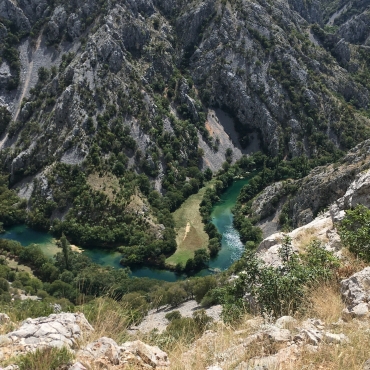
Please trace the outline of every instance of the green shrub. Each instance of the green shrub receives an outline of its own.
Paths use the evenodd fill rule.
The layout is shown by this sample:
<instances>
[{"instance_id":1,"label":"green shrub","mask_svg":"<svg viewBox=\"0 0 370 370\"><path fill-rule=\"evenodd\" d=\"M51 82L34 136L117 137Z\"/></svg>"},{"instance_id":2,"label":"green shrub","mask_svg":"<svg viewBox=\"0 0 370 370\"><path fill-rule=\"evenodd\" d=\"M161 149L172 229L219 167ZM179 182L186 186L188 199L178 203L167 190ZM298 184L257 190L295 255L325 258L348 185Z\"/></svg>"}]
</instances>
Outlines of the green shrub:
<instances>
[{"instance_id":1,"label":"green shrub","mask_svg":"<svg viewBox=\"0 0 370 370\"><path fill-rule=\"evenodd\" d=\"M344 219L343 219L339 228L339 232L342 243L349 248L349 250L358 256L366 260L366 261L370 261L370 210L366 207L360 204L355 207L355 209L346 211L346 215Z\"/></svg>"},{"instance_id":2,"label":"green shrub","mask_svg":"<svg viewBox=\"0 0 370 370\"><path fill-rule=\"evenodd\" d=\"M338 260L332 253L325 250L319 241L313 241L309 246L305 254L301 256L293 252L290 238L286 237L279 252L282 265L277 267L267 266L257 258L255 252L247 250L243 256L244 264L244 269L230 285L215 289L208 294L208 298L223 304L223 319L228 322L240 319L245 310L265 312L274 316L290 315L299 308L304 299L307 288L332 277L339 264Z\"/></svg>"},{"instance_id":3,"label":"green shrub","mask_svg":"<svg viewBox=\"0 0 370 370\"><path fill-rule=\"evenodd\" d=\"M182 317L181 313L179 312L181 311L175 310L177 311L173 311L166 314L165 317L168 321L172 322L174 320L181 319Z\"/></svg>"}]
</instances>

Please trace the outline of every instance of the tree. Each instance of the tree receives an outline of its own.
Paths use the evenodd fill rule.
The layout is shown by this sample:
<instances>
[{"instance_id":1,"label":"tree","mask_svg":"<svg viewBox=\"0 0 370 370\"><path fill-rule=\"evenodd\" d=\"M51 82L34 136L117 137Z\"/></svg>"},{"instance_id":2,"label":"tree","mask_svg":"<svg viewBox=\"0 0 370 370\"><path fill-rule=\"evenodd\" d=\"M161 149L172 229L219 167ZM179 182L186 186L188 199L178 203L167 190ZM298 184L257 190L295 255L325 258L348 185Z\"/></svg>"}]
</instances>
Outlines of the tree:
<instances>
[{"instance_id":1,"label":"tree","mask_svg":"<svg viewBox=\"0 0 370 370\"><path fill-rule=\"evenodd\" d=\"M176 285L173 285L167 292L167 300L168 304L174 307L176 307L181 303L187 298L187 294L185 290L180 287Z\"/></svg>"},{"instance_id":2,"label":"tree","mask_svg":"<svg viewBox=\"0 0 370 370\"><path fill-rule=\"evenodd\" d=\"M63 233L58 246L62 248L64 259L66 269L69 270L71 269L70 262L70 256L71 250L70 245L66 237Z\"/></svg>"},{"instance_id":3,"label":"tree","mask_svg":"<svg viewBox=\"0 0 370 370\"><path fill-rule=\"evenodd\" d=\"M201 279L197 279L195 284L193 288L195 300L199 303L201 302L203 298L207 293L207 292L216 287L217 283L216 277L212 276L208 276Z\"/></svg>"},{"instance_id":4,"label":"tree","mask_svg":"<svg viewBox=\"0 0 370 370\"><path fill-rule=\"evenodd\" d=\"M208 181L212 179L212 174L213 176L212 170L209 168L207 168L204 172L205 181L206 180Z\"/></svg>"},{"instance_id":5,"label":"tree","mask_svg":"<svg viewBox=\"0 0 370 370\"><path fill-rule=\"evenodd\" d=\"M7 127L11 120L11 114L8 109L4 106L3 106L1 107L0 108L0 135L5 131Z\"/></svg>"},{"instance_id":6,"label":"tree","mask_svg":"<svg viewBox=\"0 0 370 370\"><path fill-rule=\"evenodd\" d=\"M38 75L39 81L44 82L49 78L50 74L50 73L47 68L43 67L40 67L38 70Z\"/></svg>"},{"instance_id":7,"label":"tree","mask_svg":"<svg viewBox=\"0 0 370 370\"><path fill-rule=\"evenodd\" d=\"M213 238L209 240L208 248L210 253L210 256L214 257L215 256L216 256L221 248L221 244L219 238Z\"/></svg>"},{"instance_id":8,"label":"tree","mask_svg":"<svg viewBox=\"0 0 370 370\"><path fill-rule=\"evenodd\" d=\"M200 269L208 264L209 260L209 255L208 251L204 248L200 249L199 249L194 252L194 268L196 269Z\"/></svg>"},{"instance_id":9,"label":"tree","mask_svg":"<svg viewBox=\"0 0 370 370\"><path fill-rule=\"evenodd\" d=\"M192 271L194 268L194 260L193 258L189 258L186 263L185 270L186 271Z\"/></svg>"},{"instance_id":10,"label":"tree","mask_svg":"<svg viewBox=\"0 0 370 370\"><path fill-rule=\"evenodd\" d=\"M158 310L159 310L160 307L164 306L167 302L167 293L165 289L161 288L157 288L155 289L149 293L149 297L151 302L152 307Z\"/></svg>"},{"instance_id":11,"label":"tree","mask_svg":"<svg viewBox=\"0 0 370 370\"><path fill-rule=\"evenodd\" d=\"M340 237L343 244L347 246L351 252L355 253L358 256L370 262L370 210L366 207L360 204L355 207L355 209L346 211L346 216L342 221L339 230Z\"/></svg>"}]
</instances>

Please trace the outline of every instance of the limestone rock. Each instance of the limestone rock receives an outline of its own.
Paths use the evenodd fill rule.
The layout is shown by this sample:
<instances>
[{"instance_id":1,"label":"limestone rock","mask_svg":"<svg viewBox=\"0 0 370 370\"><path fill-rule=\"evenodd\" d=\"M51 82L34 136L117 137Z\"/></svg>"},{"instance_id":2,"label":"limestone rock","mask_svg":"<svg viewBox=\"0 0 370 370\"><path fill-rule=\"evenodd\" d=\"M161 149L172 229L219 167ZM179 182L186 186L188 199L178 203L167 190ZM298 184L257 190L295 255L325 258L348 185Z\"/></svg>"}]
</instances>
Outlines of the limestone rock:
<instances>
[{"instance_id":1,"label":"limestone rock","mask_svg":"<svg viewBox=\"0 0 370 370\"><path fill-rule=\"evenodd\" d=\"M71 366L68 370L87 370L87 368L79 362L77 362Z\"/></svg>"},{"instance_id":2,"label":"limestone rock","mask_svg":"<svg viewBox=\"0 0 370 370\"><path fill-rule=\"evenodd\" d=\"M145 367L159 369L168 369L170 364L166 353L162 351L157 347L150 346L138 340L133 342L127 342L120 346L110 338L103 337L89 344L77 353L77 358L84 365L93 366L101 364L105 364L107 366L118 366L117 369L123 369L125 364L129 364L138 368Z\"/></svg>"},{"instance_id":3,"label":"limestone rock","mask_svg":"<svg viewBox=\"0 0 370 370\"><path fill-rule=\"evenodd\" d=\"M346 304L346 308L343 312L344 319L348 319L350 317L356 317L362 319L368 317L369 313L369 308L368 303L370 300L370 267L366 267L366 268L359 272L353 275L347 279L341 281L341 292L342 298Z\"/></svg>"},{"instance_id":4,"label":"limestone rock","mask_svg":"<svg viewBox=\"0 0 370 370\"><path fill-rule=\"evenodd\" d=\"M315 23L322 24L323 22L322 14L320 10L320 6L318 1L316 0L309 2L308 2L301 0L289 0L289 5L295 10L304 18L310 23Z\"/></svg>"},{"instance_id":5,"label":"limestone rock","mask_svg":"<svg viewBox=\"0 0 370 370\"><path fill-rule=\"evenodd\" d=\"M162 351L157 347L153 347L146 344L138 340L137 341L129 342L124 343L122 346L125 350L134 354L137 354L143 361L151 366L156 367L165 367L169 366L169 361L166 353Z\"/></svg>"},{"instance_id":6,"label":"limestone rock","mask_svg":"<svg viewBox=\"0 0 370 370\"><path fill-rule=\"evenodd\" d=\"M0 313L0 325L6 324L6 323L10 322L10 318L7 314L3 313Z\"/></svg>"},{"instance_id":7,"label":"limestone rock","mask_svg":"<svg viewBox=\"0 0 370 370\"><path fill-rule=\"evenodd\" d=\"M368 39L370 35L370 31L368 26L370 23L370 12L368 11L349 19L349 21L342 25L338 31L338 34L342 37L347 41L353 43L364 43Z\"/></svg>"},{"instance_id":8,"label":"limestone rock","mask_svg":"<svg viewBox=\"0 0 370 370\"><path fill-rule=\"evenodd\" d=\"M290 331L286 329L282 329L278 327L274 326L264 332L268 337L271 340L275 342L287 342L291 340L291 335Z\"/></svg>"},{"instance_id":9,"label":"limestone rock","mask_svg":"<svg viewBox=\"0 0 370 370\"><path fill-rule=\"evenodd\" d=\"M25 32L29 32L31 28L31 25L29 20L21 9L15 5L17 3L10 1L12 0L2 0L0 3L0 17L8 20L12 22L14 22L15 26L19 28L21 31Z\"/></svg>"},{"instance_id":10,"label":"limestone rock","mask_svg":"<svg viewBox=\"0 0 370 370\"><path fill-rule=\"evenodd\" d=\"M11 71L9 65L5 62L3 62L0 66L0 87L6 87L7 84L12 77Z\"/></svg>"},{"instance_id":11,"label":"limestone rock","mask_svg":"<svg viewBox=\"0 0 370 370\"><path fill-rule=\"evenodd\" d=\"M323 338L327 343L340 344L344 344L349 342L349 340L347 336L341 333L342 334L334 334L329 332L325 332L324 334L324 338Z\"/></svg>"},{"instance_id":12,"label":"limestone rock","mask_svg":"<svg viewBox=\"0 0 370 370\"><path fill-rule=\"evenodd\" d=\"M297 325L298 321L292 317L290 316L283 316L278 319L277 319L275 324L277 327L285 329L286 328L291 328L296 325Z\"/></svg>"},{"instance_id":13,"label":"limestone rock","mask_svg":"<svg viewBox=\"0 0 370 370\"><path fill-rule=\"evenodd\" d=\"M351 51L348 43L343 39L341 39L335 46L333 51L335 54L338 60L341 64L342 65L346 65L350 62L351 56Z\"/></svg>"},{"instance_id":14,"label":"limestone rock","mask_svg":"<svg viewBox=\"0 0 370 370\"><path fill-rule=\"evenodd\" d=\"M370 370L370 359L366 361L363 367L363 370Z\"/></svg>"},{"instance_id":15,"label":"limestone rock","mask_svg":"<svg viewBox=\"0 0 370 370\"><path fill-rule=\"evenodd\" d=\"M0 42L3 42L7 36L7 32L8 33L6 28L1 22L0 24Z\"/></svg>"},{"instance_id":16,"label":"limestone rock","mask_svg":"<svg viewBox=\"0 0 370 370\"><path fill-rule=\"evenodd\" d=\"M25 320L20 327L16 330L5 335L12 343L3 343L0 348L0 352L4 358L16 354L20 354L32 351L38 348L53 347L61 348L65 346L70 349L75 348L77 341L82 338L84 334L93 330L93 329L82 313L63 313L59 314L53 314L46 317Z\"/></svg>"},{"instance_id":17,"label":"limestone rock","mask_svg":"<svg viewBox=\"0 0 370 370\"><path fill-rule=\"evenodd\" d=\"M351 184L343 197L344 209L348 209L356 207L356 205L361 204L367 207L370 207L370 170L359 174L356 178Z\"/></svg>"},{"instance_id":18,"label":"limestone rock","mask_svg":"<svg viewBox=\"0 0 370 370\"><path fill-rule=\"evenodd\" d=\"M67 24L67 32L70 38L73 39L74 39L80 36L81 32L82 25L80 20L77 14L73 13L68 17Z\"/></svg>"}]
</instances>

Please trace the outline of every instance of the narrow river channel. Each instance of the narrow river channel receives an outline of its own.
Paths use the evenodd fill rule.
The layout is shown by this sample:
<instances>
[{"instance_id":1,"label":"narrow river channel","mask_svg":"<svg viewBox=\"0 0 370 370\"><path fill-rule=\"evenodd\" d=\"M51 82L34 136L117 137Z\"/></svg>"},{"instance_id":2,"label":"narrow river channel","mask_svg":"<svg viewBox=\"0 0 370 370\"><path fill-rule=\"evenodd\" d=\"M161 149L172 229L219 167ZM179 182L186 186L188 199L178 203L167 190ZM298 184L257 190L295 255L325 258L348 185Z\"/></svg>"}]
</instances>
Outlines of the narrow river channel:
<instances>
[{"instance_id":1,"label":"narrow river channel","mask_svg":"<svg viewBox=\"0 0 370 370\"><path fill-rule=\"evenodd\" d=\"M248 179L234 180L234 182L222 195L219 202L214 206L211 216L213 222L222 236L222 247L217 257L210 261L209 266L212 269L218 269L223 270L227 268L242 255L244 247L239 237L239 234L233 225L233 215L231 211L235 204L238 196L242 187L248 183ZM39 244L46 255L51 257L59 251L52 236L50 234L33 230L24 225L19 225L8 229L5 233L0 235L0 238L10 239L18 241L24 246L34 243ZM111 266L117 268L123 268L120 264L121 254L117 252L110 252L104 249L94 248L96 249L86 249L83 253L90 257L94 262L103 266ZM171 271L156 269L145 267L141 267L136 269L132 268L132 276L137 277L145 277L173 282L185 278L185 276L180 276ZM199 276L203 276L211 274L210 269L205 269L196 274Z\"/></svg>"}]
</instances>

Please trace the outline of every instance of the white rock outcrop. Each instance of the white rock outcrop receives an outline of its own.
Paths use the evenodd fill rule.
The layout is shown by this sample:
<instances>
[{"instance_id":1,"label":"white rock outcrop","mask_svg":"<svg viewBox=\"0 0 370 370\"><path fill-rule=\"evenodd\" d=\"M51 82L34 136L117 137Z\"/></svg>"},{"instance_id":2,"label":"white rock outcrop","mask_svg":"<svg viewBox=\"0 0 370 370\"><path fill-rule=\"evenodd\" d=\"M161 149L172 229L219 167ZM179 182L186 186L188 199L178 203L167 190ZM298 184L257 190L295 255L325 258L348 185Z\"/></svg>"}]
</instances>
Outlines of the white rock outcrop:
<instances>
[{"instance_id":1,"label":"white rock outcrop","mask_svg":"<svg viewBox=\"0 0 370 370\"><path fill-rule=\"evenodd\" d=\"M0 358L5 358L29 352L38 348L57 347L57 348L66 347L72 350L77 346L77 341L83 338L83 334L94 330L82 313L63 313L59 314L53 314L46 317L25 320L18 329L0 337Z\"/></svg>"},{"instance_id":2,"label":"white rock outcrop","mask_svg":"<svg viewBox=\"0 0 370 370\"><path fill-rule=\"evenodd\" d=\"M155 346L150 346L138 340L131 342L127 342L119 346L112 338L103 337L89 344L78 352L76 356L79 362L75 363L69 370L84 369L83 365L88 367L86 368L105 368L124 369L128 367L138 369L146 368L151 369L168 369L170 364L167 354Z\"/></svg>"},{"instance_id":3,"label":"white rock outcrop","mask_svg":"<svg viewBox=\"0 0 370 370\"><path fill-rule=\"evenodd\" d=\"M333 222L339 222L344 218L345 214L345 210L350 209L356 207L359 203L367 207L370 207L370 169L357 175L355 180L351 183L346 192L345 195L332 204L330 208L330 212Z\"/></svg>"},{"instance_id":4,"label":"white rock outcrop","mask_svg":"<svg viewBox=\"0 0 370 370\"><path fill-rule=\"evenodd\" d=\"M306 225L295 229L292 232L285 234L292 239L292 246L294 251L298 253L301 242L305 238L309 238L310 234L314 238L322 242L326 249L335 252L339 257L340 253L336 253L341 249L341 244L339 236L333 225L329 212L327 212L317 217L311 222ZM262 260L268 265L276 267L281 265L279 253L282 243L284 237L284 233L275 233L262 241L257 249L257 254L261 260Z\"/></svg>"},{"instance_id":5,"label":"white rock outcrop","mask_svg":"<svg viewBox=\"0 0 370 370\"><path fill-rule=\"evenodd\" d=\"M111 338L103 337L81 348L81 340L85 341L94 329L88 322L82 313L60 313L34 319L26 319L18 329L0 337L0 360L4 360L36 350L53 347L60 348L65 347L75 353L75 364L62 367L69 370L106 369L114 370L133 369L145 369L168 370L170 364L167 353L155 346L150 346L138 340L119 345ZM10 365L4 370L14 370L19 369L17 365ZM4 313L0 317L8 317Z\"/></svg>"},{"instance_id":6,"label":"white rock outcrop","mask_svg":"<svg viewBox=\"0 0 370 370\"><path fill-rule=\"evenodd\" d=\"M370 286L370 267L366 267L366 268L359 272L353 275L347 279L341 281L341 294L346 306L343 312L343 319L347 320L351 318L365 319L365 318L369 317Z\"/></svg>"}]
</instances>

